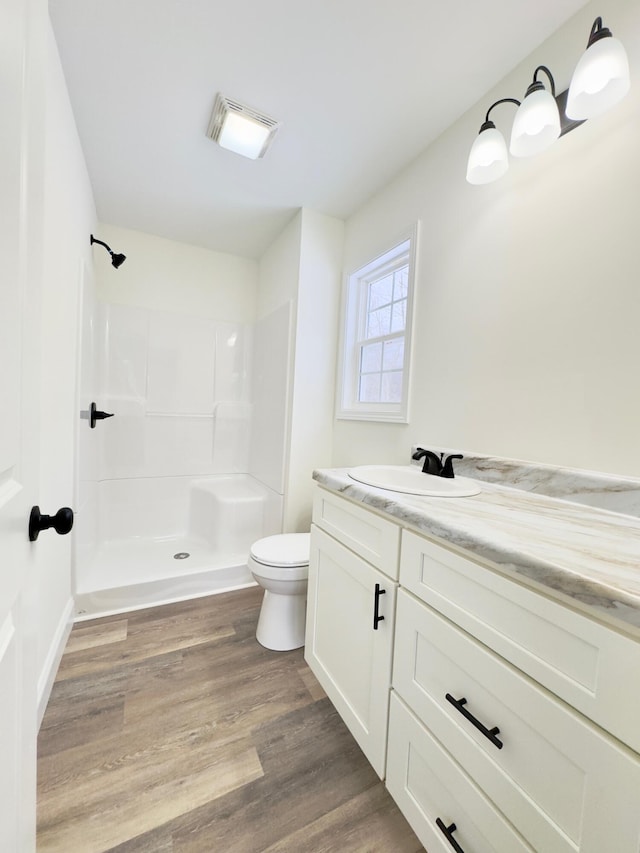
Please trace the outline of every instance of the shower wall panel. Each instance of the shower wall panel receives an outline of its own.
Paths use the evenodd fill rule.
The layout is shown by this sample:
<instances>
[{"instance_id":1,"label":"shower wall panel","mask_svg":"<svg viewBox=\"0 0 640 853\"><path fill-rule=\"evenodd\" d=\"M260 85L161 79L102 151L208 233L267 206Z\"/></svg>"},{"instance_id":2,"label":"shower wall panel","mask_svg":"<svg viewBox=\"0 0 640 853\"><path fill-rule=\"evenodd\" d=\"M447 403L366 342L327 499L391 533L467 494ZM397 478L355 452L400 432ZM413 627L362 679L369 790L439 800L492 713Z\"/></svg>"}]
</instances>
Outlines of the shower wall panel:
<instances>
[{"instance_id":1,"label":"shower wall panel","mask_svg":"<svg viewBox=\"0 0 640 853\"><path fill-rule=\"evenodd\" d=\"M99 481L246 473L248 469L251 415L250 395L251 329L245 325L115 304L101 304L100 372L102 392L98 407L113 413L115 417L99 422Z\"/></svg>"}]
</instances>

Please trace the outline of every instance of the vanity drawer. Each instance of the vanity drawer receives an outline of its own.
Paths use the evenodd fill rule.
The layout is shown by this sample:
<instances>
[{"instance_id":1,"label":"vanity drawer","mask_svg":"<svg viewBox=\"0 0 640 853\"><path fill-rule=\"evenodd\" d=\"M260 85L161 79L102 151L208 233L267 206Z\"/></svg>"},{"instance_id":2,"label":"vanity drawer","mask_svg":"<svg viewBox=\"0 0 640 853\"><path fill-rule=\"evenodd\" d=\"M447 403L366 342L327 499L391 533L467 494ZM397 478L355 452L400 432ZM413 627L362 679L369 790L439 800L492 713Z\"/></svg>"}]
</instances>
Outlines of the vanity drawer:
<instances>
[{"instance_id":1,"label":"vanity drawer","mask_svg":"<svg viewBox=\"0 0 640 853\"><path fill-rule=\"evenodd\" d=\"M325 531L394 580L398 580L398 563L400 539L400 530L399 526L378 515L324 489L318 487L314 495L313 512L313 522Z\"/></svg>"},{"instance_id":2,"label":"vanity drawer","mask_svg":"<svg viewBox=\"0 0 640 853\"><path fill-rule=\"evenodd\" d=\"M397 602L393 687L425 725L536 850L552 853L601 853L605 850L636 851L640 832L640 758L431 609L401 590Z\"/></svg>"},{"instance_id":3,"label":"vanity drawer","mask_svg":"<svg viewBox=\"0 0 640 853\"><path fill-rule=\"evenodd\" d=\"M448 829L454 823L453 838L463 853L535 853L534 849L526 842L497 809L482 793L442 746L393 692L390 701L389 741L386 786L426 849L431 853L452 853L456 849L447 839L438 825L438 820Z\"/></svg>"},{"instance_id":4,"label":"vanity drawer","mask_svg":"<svg viewBox=\"0 0 640 853\"><path fill-rule=\"evenodd\" d=\"M516 666L640 753L640 729L637 710L640 705L640 642L623 635L438 544L405 529L402 540L400 581L403 586Z\"/></svg>"}]
</instances>

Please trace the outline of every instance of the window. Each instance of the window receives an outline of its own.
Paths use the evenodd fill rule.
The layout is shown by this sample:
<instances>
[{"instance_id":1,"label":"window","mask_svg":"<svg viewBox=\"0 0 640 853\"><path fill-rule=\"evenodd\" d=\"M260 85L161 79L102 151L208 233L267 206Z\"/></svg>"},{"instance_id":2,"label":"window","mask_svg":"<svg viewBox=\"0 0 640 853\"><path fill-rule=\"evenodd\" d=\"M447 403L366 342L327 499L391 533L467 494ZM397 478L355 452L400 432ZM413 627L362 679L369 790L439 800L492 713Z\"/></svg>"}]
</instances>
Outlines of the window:
<instances>
[{"instance_id":1,"label":"window","mask_svg":"<svg viewBox=\"0 0 640 853\"><path fill-rule=\"evenodd\" d=\"M406 422L408 413L409 367L416 228L413 233L395 246L349 276L346 285L341 372L337 416L344 418Z\"/></svg>"}]
</instances>

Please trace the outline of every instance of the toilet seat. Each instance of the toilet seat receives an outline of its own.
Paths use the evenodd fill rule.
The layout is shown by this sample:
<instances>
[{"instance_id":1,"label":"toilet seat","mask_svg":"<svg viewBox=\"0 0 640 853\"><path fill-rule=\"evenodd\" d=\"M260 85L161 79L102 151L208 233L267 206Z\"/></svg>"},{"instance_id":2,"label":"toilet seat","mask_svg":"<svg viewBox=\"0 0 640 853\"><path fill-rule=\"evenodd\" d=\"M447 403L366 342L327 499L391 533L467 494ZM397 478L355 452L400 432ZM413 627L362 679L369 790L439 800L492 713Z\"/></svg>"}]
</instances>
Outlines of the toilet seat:
<instances>
[{"instance_id":1,"label":"toilet seat","mask_svg":"<svg viewBox=\"0 0 640 853\"><path fill-rule=\"evenodd\" d=\"M275 566L260 562L254 559L250 556L248 560L248 566L254 577L258 577L269 580L290 581L295 581L306 580L308 576L308 563L295 566Z\"/></svg>"},{"instance_id":2,"label":"toilet seat","mask_svg":"<svg viewBox=\"0 0 640 853\"><path fill-rule=\"evenodd\" d=\"M258 540L250 547L250 558L263 566L284 569L308 566L310 547L310 533L300 533L296 534L278 534Z\"/></svg>"}]
</instances>

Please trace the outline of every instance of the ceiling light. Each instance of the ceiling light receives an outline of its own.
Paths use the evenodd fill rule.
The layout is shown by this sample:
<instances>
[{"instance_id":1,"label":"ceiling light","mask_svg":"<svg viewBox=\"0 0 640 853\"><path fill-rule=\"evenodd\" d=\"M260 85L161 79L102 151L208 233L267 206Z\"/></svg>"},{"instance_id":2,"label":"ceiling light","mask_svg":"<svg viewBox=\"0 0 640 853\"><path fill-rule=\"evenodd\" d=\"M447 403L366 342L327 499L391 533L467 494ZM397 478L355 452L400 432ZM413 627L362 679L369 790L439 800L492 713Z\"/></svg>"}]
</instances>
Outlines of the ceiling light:
<instances>
[{"instance_id":1,"label":"ceiling light","mask_svg":"<svg viewBox=\"0 0 640 853\"><path fill-rule=\"evenodd\" d=\"M555 98L555 84L550 71L544 66L539 66L534 73L533 81L528 87L524 98L516 113L511 134L510 151L513 156L522 157L530 156L542 152L558 139L561 131L559 110ZM551 92L545 89L543 83L537 80L538 71L544 71L548 77L551 85Z\"/></svg>"},{"instance_id":2,"label":"ceiling light","mask_svg":"<svg viewBox=\"0 0 640 853\"><path fill-rule=\"evenodd\" d=\"M570 85L566 111L569 117L577 119L588 119L599 115L622 99L627 93L630 87L629 65L625 50L620 41L612 37L611 30L602 26L602 18L598 17L593 24L586 50L576 66Z\"/></svg>"},{"instance_id":3,"label":"ceiling light","mask_svg":"<svg viewBox=\"0 0 640 853\"><path fill-rule=\"evenodd\" d=\"M219 93L216 98L207 136L218 143L222 147L252 159L262 158L281 124L276 120L234 100L227 98Z\"/></svg>"}]
</instances>

